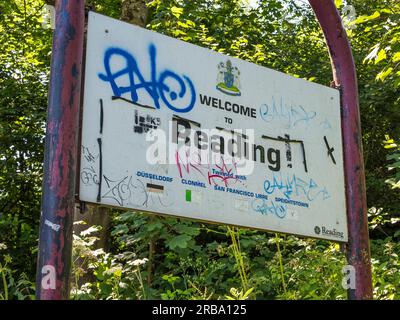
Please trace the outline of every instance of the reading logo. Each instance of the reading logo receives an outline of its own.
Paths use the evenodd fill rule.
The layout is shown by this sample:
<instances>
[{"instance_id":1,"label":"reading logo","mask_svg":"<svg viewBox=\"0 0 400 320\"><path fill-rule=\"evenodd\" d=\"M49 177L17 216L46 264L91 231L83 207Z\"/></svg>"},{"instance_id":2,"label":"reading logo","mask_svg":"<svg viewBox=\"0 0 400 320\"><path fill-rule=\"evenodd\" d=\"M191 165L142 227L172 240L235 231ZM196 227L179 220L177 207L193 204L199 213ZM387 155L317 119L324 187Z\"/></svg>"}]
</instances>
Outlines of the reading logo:
<instances>
[{"instance_id":1,"label":"reading logo","mask_svg":"<svg viewBox=\"0 0 400 320\"><path fill-rule=\"evenodd\" d=\"M315 226L314 231L315 233L319 235L322 232L323 235L329 235L338 238L342 238L344 237L344 233L339 231L335 229L327 229L326 227L322 226L322 230L319 226Z\"/></svg>"}]
</instances>

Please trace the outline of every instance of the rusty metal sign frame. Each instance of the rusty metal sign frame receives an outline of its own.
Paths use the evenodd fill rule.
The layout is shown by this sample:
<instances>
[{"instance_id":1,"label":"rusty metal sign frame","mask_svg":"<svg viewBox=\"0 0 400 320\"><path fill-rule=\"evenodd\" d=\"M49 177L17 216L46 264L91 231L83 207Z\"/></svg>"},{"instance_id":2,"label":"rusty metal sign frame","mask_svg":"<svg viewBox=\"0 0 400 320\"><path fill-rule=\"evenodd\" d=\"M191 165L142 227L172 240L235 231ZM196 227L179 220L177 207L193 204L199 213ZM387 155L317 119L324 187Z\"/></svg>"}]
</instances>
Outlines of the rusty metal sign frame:
<instances>
[{"instance_id":1,"label":"rusty metal sign frame","mask_svg":"<svg viewBox=\"0 0 400 320\"><path fill-rule=\"evenodd\" d=\"M36 284L36 298L43 300L69 299L69 283L72 247L72 231L74 211L78 147L79 124L84 37L85 0L56 0L56 26L53 37L50 85L46 137L41 218ZM364 169L356 73L351 48L339 13L333 0L308 0L322 28L329 51L335 87L339 89L341 94L341 116L342 128L349 241L346 246L347 262L355 269L355 288L347 290L349 299L372 299L372 285Z\"/></svg>"}]
</instances>

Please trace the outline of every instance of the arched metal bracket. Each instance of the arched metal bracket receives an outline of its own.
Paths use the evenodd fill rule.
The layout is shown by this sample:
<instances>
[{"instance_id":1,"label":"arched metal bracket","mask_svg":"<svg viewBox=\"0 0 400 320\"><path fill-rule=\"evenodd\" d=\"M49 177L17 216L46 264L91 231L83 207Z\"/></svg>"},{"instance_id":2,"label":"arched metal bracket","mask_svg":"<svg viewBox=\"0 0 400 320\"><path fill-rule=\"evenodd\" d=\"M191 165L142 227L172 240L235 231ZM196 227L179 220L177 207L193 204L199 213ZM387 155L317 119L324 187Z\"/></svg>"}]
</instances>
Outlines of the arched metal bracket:
<instances>
[{"instance_id":1,"label":"arched metal bracket","mask_svg":"<svg viewBox=\"0 0 400 320\"><path fill-rule=\"evenodd\" d=\"M346 252L348 264L354 267L355 273L355 288L348 289L348 299L372 299L372 288L370 255L365 181L361 134L357 80L355 66L350 45L339 13L333 0L308 0L323 31L330 56L334 83L336 88L340 88L341 102L341 116L346 194L348 227L349 239Z\"/></svg>"}]
</instances>

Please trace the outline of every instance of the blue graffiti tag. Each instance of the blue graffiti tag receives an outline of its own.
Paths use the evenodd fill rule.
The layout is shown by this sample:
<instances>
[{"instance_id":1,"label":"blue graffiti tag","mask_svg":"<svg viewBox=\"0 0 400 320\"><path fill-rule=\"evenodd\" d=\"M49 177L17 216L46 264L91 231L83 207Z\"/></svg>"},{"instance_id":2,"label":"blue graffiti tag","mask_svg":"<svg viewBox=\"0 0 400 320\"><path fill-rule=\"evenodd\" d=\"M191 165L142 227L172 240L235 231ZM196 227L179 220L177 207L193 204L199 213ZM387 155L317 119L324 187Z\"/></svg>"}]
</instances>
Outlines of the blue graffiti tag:
<instances>
[{"instance_id":1,"label":"blue graffiti tag","mask_svg":"<svg viewBox=\"0 0 400 320\"><path fill-rule=\"evenodd\" d=\"M284 103L283 98L280 99L280 104L275 102L275 97L272 97L272 105L262 104L259 109L260 115L262 119L266 122L273 122L277 121L285 124L287 129L295 127L297 124L302 123L308 126L312 120L316 117L316 111L307 111L302 105L296 106L291 105L289 106Z\"/></svg>"},{"instance_id":2,"label":"blue graffiti tag","mask_svg":"<svg viewBox=\"0 0 400 320\"><path fill-rule=\"evenodd\" d=\"M264 189L267 194L271 194L278 191L288 199L291 199L293 195L307 200L311 202L319 198L323 200L330 198L330 196L326 188L327 187L320 187L312 178L303 179L295 175L283 177L280 173L280 175L274 174L272 179L267 178L264 182Z\"/></svg>"},{"instance_id":3,"label":"blue graffiti tag","mask_svg":"<svg viewBox=\"0 0 400 320\"><path fill-rule=\"evenodd\" d=\"M285 204L278 204L271 200L261 199L254 199L252 202L252 208L254 211L259 213L263 215L271 214L275 214L278 218L282 219L286 216L287 212L287 205Z\"/></svg>"},{"instance_id":4,"label":"blue graffiti tag","mask_svg":"<svg viewBox=\"0 0 400 320\"><path fill-rule=\"evenodd\" d=\"M133 103L137 103L139 98L138 91L143 89L149 94L153 101L156 108L160 110L160 99L170 109L176 112L183 113L189 112L195 106L196 95L195 88L190 78L184 75L181 77L170 70L165 70L157 76L156 53L156 48L152 43L149 47L149 51L151 71L151 77L150 81L146 81L139 68L134 56L120 48L108 48L105 53L104 58L104 62L105 74L97 74L101 80L109 82L112 88L114 96L119 97L126 93L130 93L131 99ZM123 58L126 63L126 67L118 71L111 71L111 59L115 57ZM188 92L190 95L190 100L187 106L182 107L176 105L178 97L182 100ZM118 86L115 79L127 75L129 79L129 86ZM178 86L178 90L174 91L165 83L168 79L168 83L175 82ZM187 91L185 80L189 88Z\"/></svg>"}]
</instances>

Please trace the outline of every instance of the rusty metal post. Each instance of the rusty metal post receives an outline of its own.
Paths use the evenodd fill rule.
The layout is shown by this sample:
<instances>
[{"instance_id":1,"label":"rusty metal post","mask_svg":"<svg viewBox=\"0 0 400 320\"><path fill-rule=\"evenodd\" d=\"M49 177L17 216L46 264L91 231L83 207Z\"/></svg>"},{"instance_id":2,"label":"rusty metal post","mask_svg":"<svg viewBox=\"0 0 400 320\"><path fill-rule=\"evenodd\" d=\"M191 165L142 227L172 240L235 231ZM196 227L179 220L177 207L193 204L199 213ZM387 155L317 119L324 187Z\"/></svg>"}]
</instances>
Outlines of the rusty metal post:
<instances>
[{"instance_id":1,"label":"rusty metal post","mask_svg":"<svg viewBox=\"0 0 400 320\"><path fill-rule=\"evenodd\" d=\"M81 77L84 31L84 0L56 0L56 26L53 37L50 85L45 150L42 205L37 272L36 277L36 299L50 300L69 299L69 280L71 260L72 240L72 230L74 210L75 178L76 174L78 125L81 88Z\"/></svg>"},{"instance_id":2,"label":"rusty metal post","mask_svg":"<svg viewBox=\"0 0 400 320\"><path fill-rule=\"evenodd\" d=\"M348 263L355 268L355 289L348 289L348 299L372 299L372 288L370 255L365 184L364 168L361 135L357 81L355 67L351 49L339 12L336 8L333 0L308 0L313 9L323 31L330 55L334 82L341 92L341 104L342 110L341 115L344 162L349 240L346 253Z\"/></svg>"}]
</instances>

